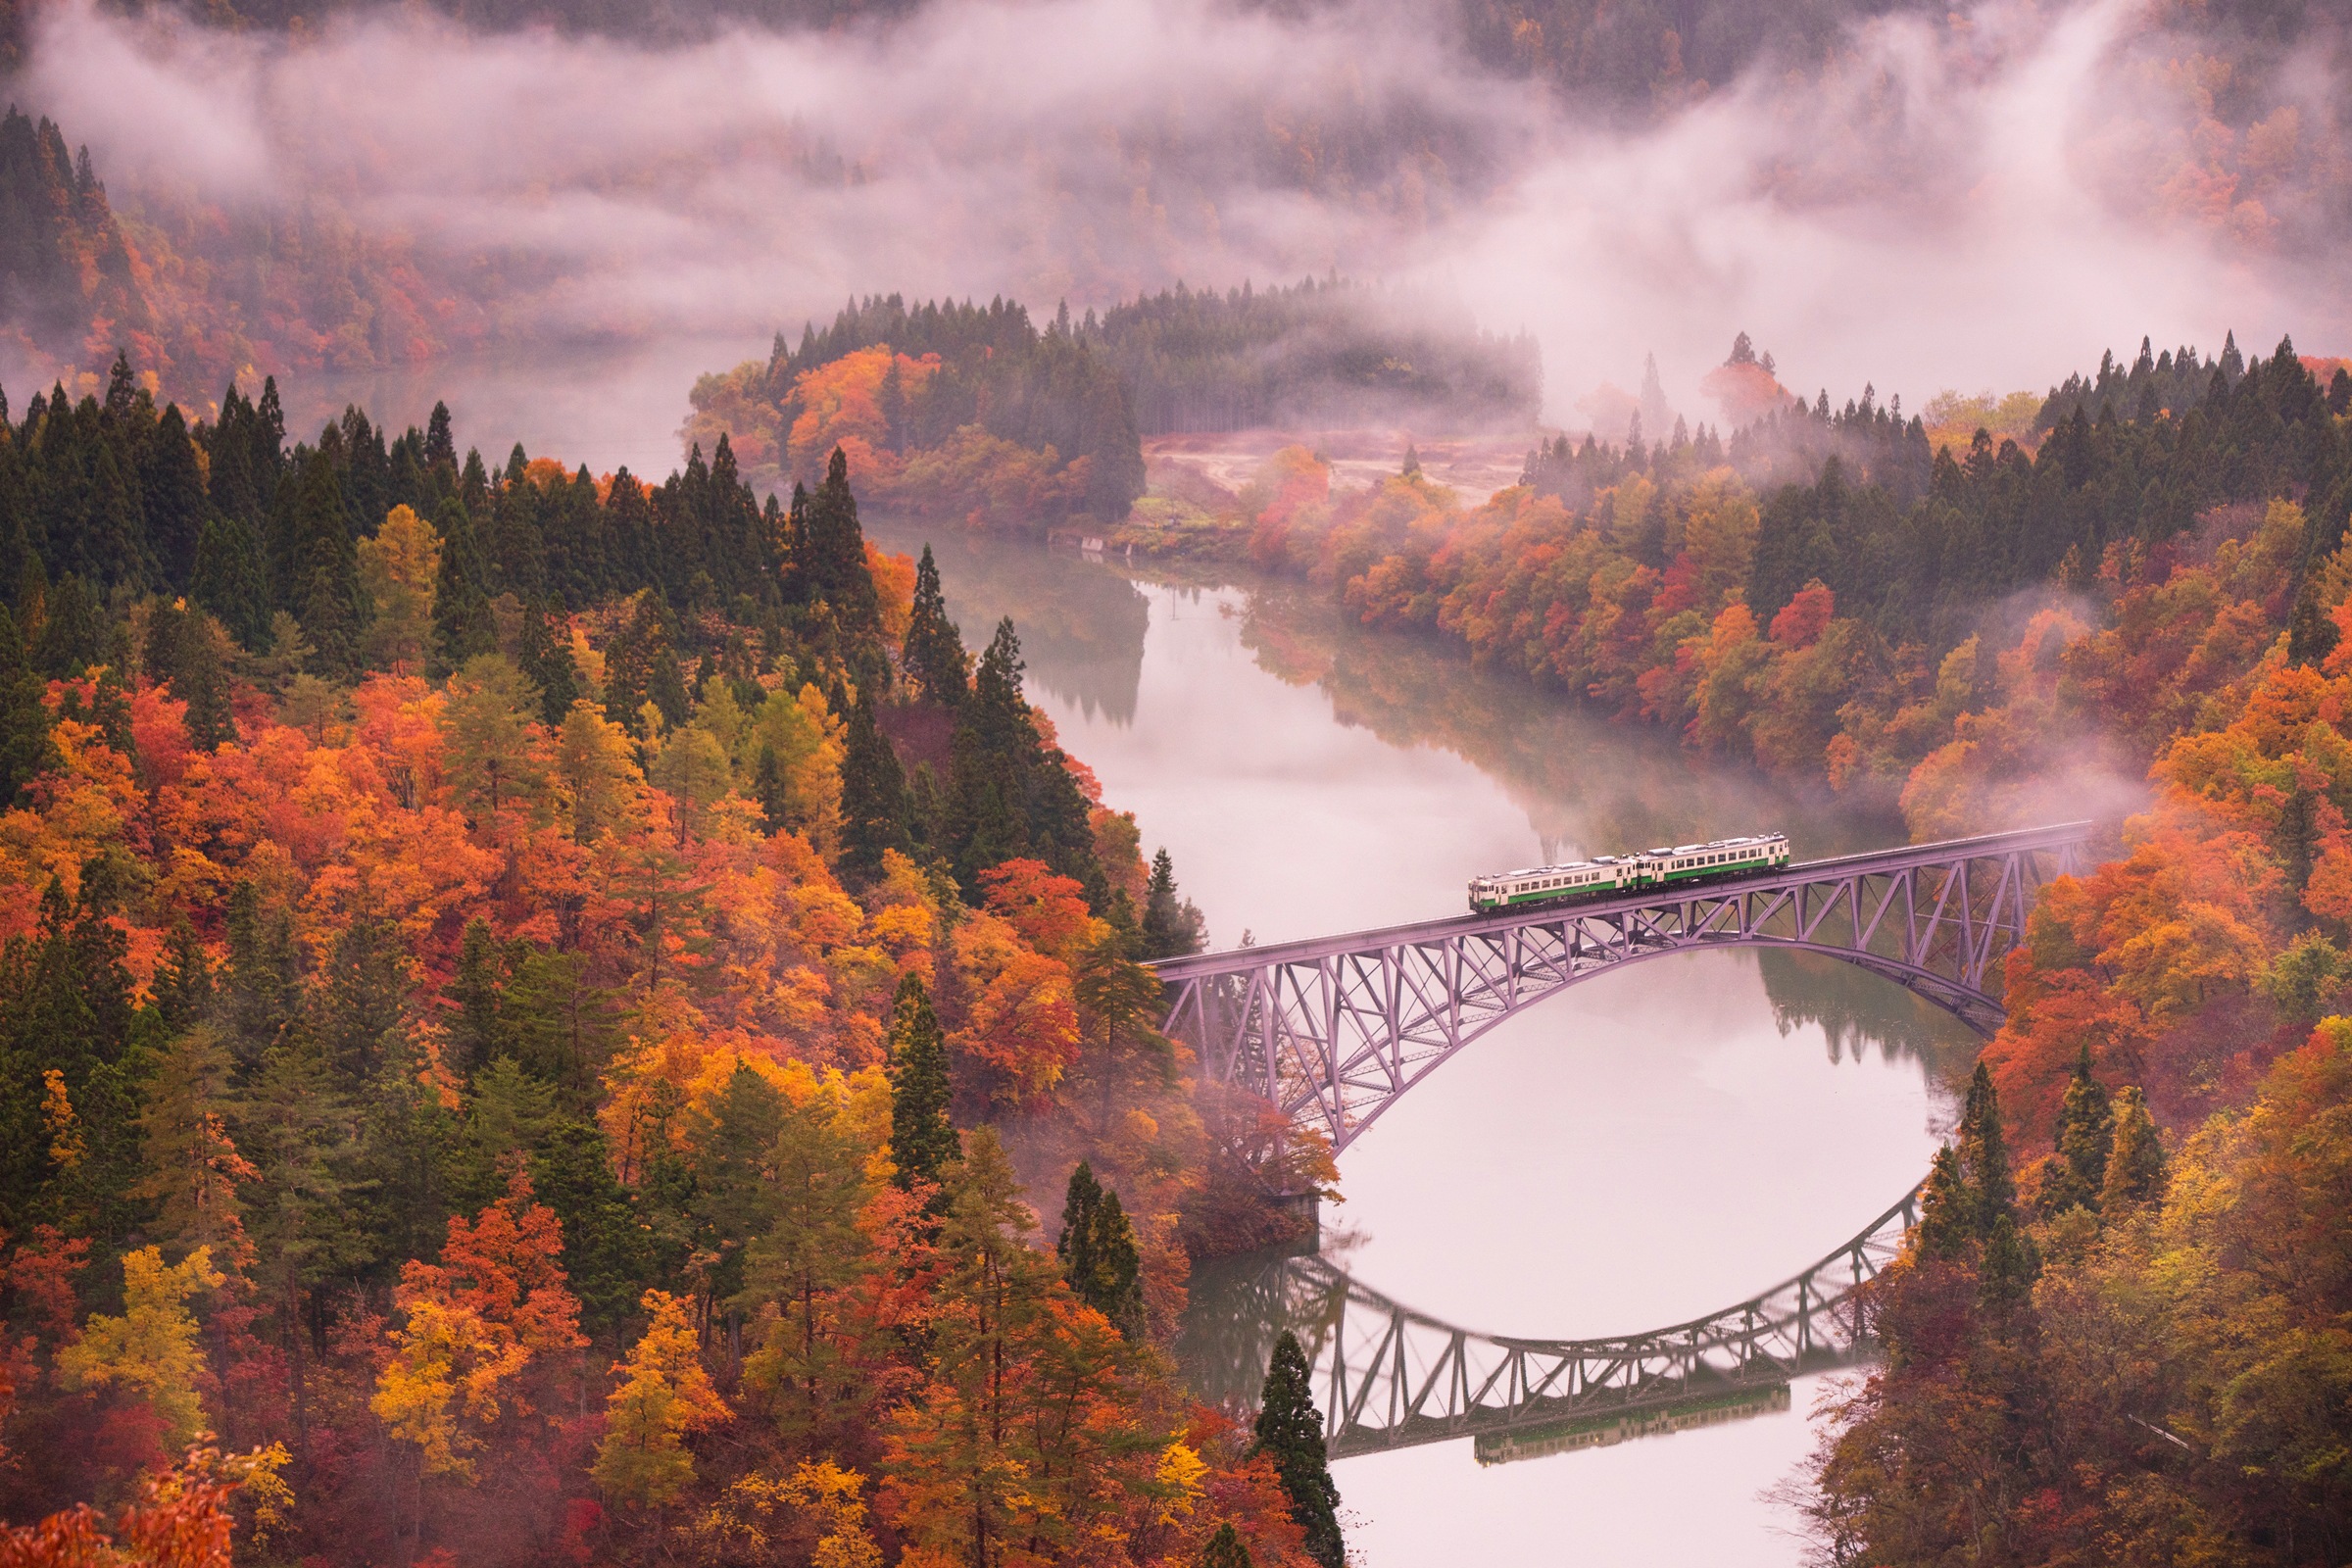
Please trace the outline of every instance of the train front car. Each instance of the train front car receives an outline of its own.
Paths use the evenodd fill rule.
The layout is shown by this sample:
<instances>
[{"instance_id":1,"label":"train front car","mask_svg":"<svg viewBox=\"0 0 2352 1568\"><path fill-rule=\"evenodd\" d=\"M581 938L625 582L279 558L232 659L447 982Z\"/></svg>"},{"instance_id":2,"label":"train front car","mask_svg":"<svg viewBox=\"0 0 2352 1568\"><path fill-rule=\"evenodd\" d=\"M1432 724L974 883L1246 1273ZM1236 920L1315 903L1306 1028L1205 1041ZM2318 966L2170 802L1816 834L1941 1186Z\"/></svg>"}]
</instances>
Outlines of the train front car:
<instances>
[{"instance_id":1,"label":"train front car","mask_svg":"<svg viewBox=\"0 0 2352 1568\"><path fill-rule=\"evenodd\" d=\"M1652 884L1665 885L1709 881L1757 873L1787 865L1789 857L1787 836L1775 833L1653 849L1645 858Z\"/></svg>"}]
</instances>

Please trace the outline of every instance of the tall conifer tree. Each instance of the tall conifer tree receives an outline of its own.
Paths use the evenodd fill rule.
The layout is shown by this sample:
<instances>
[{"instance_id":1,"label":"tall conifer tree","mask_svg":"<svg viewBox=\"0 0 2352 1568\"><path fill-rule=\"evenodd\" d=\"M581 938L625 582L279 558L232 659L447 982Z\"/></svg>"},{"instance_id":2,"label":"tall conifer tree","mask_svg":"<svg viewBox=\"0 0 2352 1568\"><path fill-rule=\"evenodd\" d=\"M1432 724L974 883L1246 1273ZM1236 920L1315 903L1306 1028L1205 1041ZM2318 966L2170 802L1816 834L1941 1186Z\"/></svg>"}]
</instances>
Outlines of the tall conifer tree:
<instances>
[{"instance_id":1,"label":"tall conifer tree","mask_svg":"<svg viewBox=\"0 0 2352 1568\"><path fill-rule=\"evenodd\" d=\"M1133 1231L1116 1193L1100 1186L1087 1162L1081 1161L1074 1169L1066 1193L1062 1228L1055 1248L1067 1281L1078 1299L1099 1311L1131 1340L1143 1336L1144 1318L1140 1256Z\"/></svg>"},{"instance_id":2,"label":"tall conifer tree","mask_svg":"<svg viewBox=\"0 0 2352 1568\"><path fill-rule=\"evenodd\" d=\"M904 854L911 850L911 814L903 769L889 740L879 731L869 691L861 687L848 716L841 776L842 858L844 865L870 873L879 871L885 852L894 850Z\"/></svg>"},{"instance_id":3,"label":"tall conifer tree","mask_svg":"<svg viewBox=\"0 0 2352 1568\"><path fill-rule=\"evenodd\" d=\"M204 522L197 547L190 592L191 601L218 616L242 648L250 652L263 652L269 644L271 611L266 564L257 532L243 516L219 514Z\"/></svg>"},{"instance_id":4,"label":"tall conifer tree","mask_svg":"<svg viewBox=\"0 0 2352 1568\"><path fill-rule=\"evenodd\" d=\"M945 1040L920 977L909 974L901 981L894 1005L887 1068L893 1089L890 1146L895 1185L907 1190L918 1182L940 1184L943 1170L959 1155L958 1140L949 1117L951 1088Z\"/></svg>"},{"instance_id":5,"label":"tall conifer tree","mask_svg":"<svg viewBox=\"0 0 2352 1568\"><path fill-rule=\"evenodd\" d=\"M968 694L971 662L946 608L940 578L930 546L926 544L919 559L909 625L904 641L904 664L926 698L950 709L959 706Z\"/></svg>"},{"instance_id":6,"label":"tall conifer tree","mask_svg":"<svg viewBox=\"0 0 2352 1568\"><path fill-rule=\"evenodd\" d=\"M1960 1130L1959 1154L1975 1200L1978 1235L1988 1238L1999 1219L2011 1212L2015 1199L2014 1181L2008 1159L1998 1100L1985 1062L1978 1061L1968 1088Z\"/></svg>"},{"instance_id":7,"label":"tall conifer tree","mask_svg":"<svg viewBox=\"0 0 2352 1568\"><path fill-rule=\"evenodd\" d=\"M2167 1177L2165 1152L2142 1092L2135 1086L2119 1090L2113 1103L2113 1140L2100 1200L2101 1213L2112 1216L2163 1198Z\"/></svg>"},{"instance_id":8,"label":"tall conifer tree","mask_svg":"<svg viewBox=\"0 0 2352 1568\"><path fill-rule=\"evenodd\" d=\"M5 608L0 608L0 809L14 804L24 785L59 761L52 738L52 716L44 700L45 684L30 667L15 622Z\"/></svg>"},{"instance_id":9,"label":"tall conifer tree","mask_svg":"<svg viewBox=\"0 0 2352 1568\"><path fill-rule=\"evenodd\" d=\"M1286 1329L1276 1343L1261 1396L1249 1455L1270 1454L1289 1500L1291 1518L1305 1534L1304 1550L1322 1568L1346 1568L1345 1544L1337 1516L1339 1493L1329 1471L1322 1417L1312 1398L1310 1367L1296 1335Z\"/></svg>"},{"instance_id":10,"label":"tall conifer tree","mask_svg":"<svg viewBox=\"0 0 2352 1568\"><path fill-rule=\"evenodd\" d=\"M2113 1119L2108 1095L2093 1074L2088 1043L2083 1044L2059 1111L2057 1134L2057 1157L2040 1202L2045 1211L2058 1212L2074 1205L2096 1207L2105 1177L2113 1139Z\"/></svg>"}]
</instances>

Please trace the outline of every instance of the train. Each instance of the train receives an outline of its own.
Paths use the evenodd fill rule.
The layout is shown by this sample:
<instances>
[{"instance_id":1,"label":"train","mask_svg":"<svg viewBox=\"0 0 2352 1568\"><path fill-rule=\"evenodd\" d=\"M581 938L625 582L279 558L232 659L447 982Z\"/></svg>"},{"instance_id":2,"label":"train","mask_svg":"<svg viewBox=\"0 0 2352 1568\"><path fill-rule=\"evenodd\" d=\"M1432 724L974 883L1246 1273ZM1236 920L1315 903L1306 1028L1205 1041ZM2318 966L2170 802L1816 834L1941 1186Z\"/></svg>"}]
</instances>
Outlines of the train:
<instances>
[{"instance_id":1,"label":"train","mask_svg":"<svg viewBox=\"0 0 2352 1568\"><path fill-rule=\"evenodd\" d=\"M1676 884L1712 881L1777 869L1789 863L1789 849L1786 834L1769 833L1683 845L1477 877L1468 882L1470 911L1479 915L1536 905L1587 899Z\"/></svg>"}]
</instances>

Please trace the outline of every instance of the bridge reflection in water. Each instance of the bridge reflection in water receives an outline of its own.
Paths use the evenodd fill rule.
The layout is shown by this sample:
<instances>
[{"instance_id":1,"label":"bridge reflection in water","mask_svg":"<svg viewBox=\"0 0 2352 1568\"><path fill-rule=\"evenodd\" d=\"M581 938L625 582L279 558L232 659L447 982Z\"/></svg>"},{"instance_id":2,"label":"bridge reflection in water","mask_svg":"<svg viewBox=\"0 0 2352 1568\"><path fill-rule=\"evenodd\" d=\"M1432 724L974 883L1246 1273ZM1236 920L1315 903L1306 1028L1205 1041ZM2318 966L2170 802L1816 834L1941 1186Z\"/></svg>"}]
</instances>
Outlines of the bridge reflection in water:
<instances>
[{"instance_id":1,"label":"bridge reflection in water","mask_svg":"<svg viewBox=\"0 0 2352 1568\"><path fill-rule=\"evenodd\" d=\"M1320 1255L1256 1254L1200 1268L1179 1354L1201 1396L1239 1409L1254 1405L1275 1340L1285 1328L1297 1334L1314 1365L1317 1401L1325 1411L1328 1452L1337 1458L1473 1437L1482 1464L1558 1452L1788 1408L1790 1378L1856 1364L1874 1351L1855 1292L1893 1259L1917 1215L1916 1189L1848 1242L1782 1285L1704 1317L1631 1335L1561 1341L1509 1337L1461 1328L1395 1301Z\"/></svg>"}]
</instances>

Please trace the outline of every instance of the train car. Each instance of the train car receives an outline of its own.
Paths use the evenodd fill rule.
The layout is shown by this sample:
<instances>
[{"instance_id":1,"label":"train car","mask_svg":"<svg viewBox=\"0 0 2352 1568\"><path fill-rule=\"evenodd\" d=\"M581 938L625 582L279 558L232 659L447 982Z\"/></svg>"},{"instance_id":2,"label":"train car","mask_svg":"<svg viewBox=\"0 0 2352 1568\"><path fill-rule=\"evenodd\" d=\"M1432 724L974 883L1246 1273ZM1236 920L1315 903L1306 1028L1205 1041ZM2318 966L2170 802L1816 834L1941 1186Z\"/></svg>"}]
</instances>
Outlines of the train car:
<instances>
[{"instance_id":1,"label":"train car","mask_svg":"<svg viewBox=\"0 0 2352 1568\"><path fill-rule=\"evenodd\" d=\"M1477 877L1469 883L1469 909L1475 914L1538 905L1581 900L1667 885L1708 881L1776 869L1789 862L1787 836L1776 833L1659 848L1634 855L1615 856Z\"/></svg>"}]
</instances>

